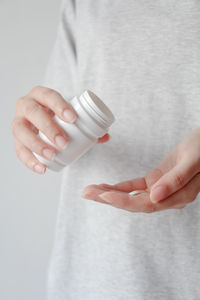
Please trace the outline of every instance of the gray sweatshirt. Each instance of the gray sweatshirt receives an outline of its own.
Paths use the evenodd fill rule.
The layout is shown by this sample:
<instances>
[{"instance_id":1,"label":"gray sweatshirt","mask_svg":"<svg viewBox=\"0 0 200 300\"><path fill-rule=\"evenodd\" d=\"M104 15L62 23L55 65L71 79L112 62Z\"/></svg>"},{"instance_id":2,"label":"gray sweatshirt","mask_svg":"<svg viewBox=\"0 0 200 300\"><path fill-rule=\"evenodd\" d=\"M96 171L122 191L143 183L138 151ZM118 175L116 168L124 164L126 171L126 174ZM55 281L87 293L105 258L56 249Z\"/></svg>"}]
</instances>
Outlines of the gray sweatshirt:
<instances>
[{"instance_id":1,"label":"gray sweatshirt","mask_svg":"<svg viewBox=\"0 0 200 300\"><path fill-rule=\"evenodd\" d=\"M54 247L52 253L48 275L48 300L200 300L200 206L199 197L180 211L172 209L153 213L133 213L81 197L84 187L90 184L106 183L111 184L143 176L152 169L192 130L200 125L200 1L194 0L75 0L62 0L56 41L50 57L43 84L58 91L68 100L88 89L97 94L111 109L117 119L110 131L111 138L108 143L97 145L76 162L62 171L62 178Z\"/></svg>"}]
</instances>

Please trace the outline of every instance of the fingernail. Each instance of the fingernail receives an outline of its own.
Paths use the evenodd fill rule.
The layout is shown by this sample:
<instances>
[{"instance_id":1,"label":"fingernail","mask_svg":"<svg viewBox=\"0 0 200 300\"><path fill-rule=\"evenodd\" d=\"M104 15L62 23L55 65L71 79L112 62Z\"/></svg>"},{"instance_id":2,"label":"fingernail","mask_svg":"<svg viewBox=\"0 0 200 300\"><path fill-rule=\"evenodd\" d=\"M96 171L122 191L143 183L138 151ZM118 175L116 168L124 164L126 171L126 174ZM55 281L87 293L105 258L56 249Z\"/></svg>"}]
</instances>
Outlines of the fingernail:
<instances>
[{"instance_id":1,"label":"fingernail","mask_svg":"<svg viewBox=\"0 0 200 300\"><path fill-rule=\"evenodd\" d=\"M165 198L166 191L164 187L162 186L159 186L155 187L152 191L151 189L150 198L151 202L156 203Z\"/></svg>"},{"instance_id":2,"label":"fingernail","mask_svg":"<svg viewBox=\"0 0 200 300\"><path fill-rule=\"evenodd\" d=\"M65 109L67 110L64 110L63 114L66 121L72 123L77 119L77 115L72 111L69 109Z\"/></svg>"},{"instance_id":3,"label":"fingernail","mask_svg":"<svg viewBox=\"0 0 200 300\"><path fill-rule=\"evenodd\" d=\"M110 192L106 192L101 194L98 196L106 202L111 203L112 203L112 199L110 198L111 196L110 197Z\"/></svg>"},{"instance_id":4,"label":"fingernail","mask_svg":"<svg viewBox=\"0 0 200 300\"><path fill-rule=\"evenodd\" d=\"M46 148L45 149L44 148L42 152L45 157L50 160L53 160L54 156L55 158L56 153L51 150L52 149Z\"/></svg>"},{"instance_id":5,"label":"fingernail","mask_svg":"<svg viewBox=\"0 0 200 300\"><path fill-rule=\"evenodd\" d=\"M57 146L62 149L66 148L68 142L63 136L59 135L57 137L56 135L55 141Z\"/></svg>"},{"instance_id":6,"label":"fingernail","mask_svg":"<svg viewBox=\"0 0 200 300\"><path fill-rule=\"evenodd\" d=\"M45 167L38 164L37 164L35 166L34 164L34 169L37 173L41 173L40 174L45 172Z\"/></svg>"}]
</instances>

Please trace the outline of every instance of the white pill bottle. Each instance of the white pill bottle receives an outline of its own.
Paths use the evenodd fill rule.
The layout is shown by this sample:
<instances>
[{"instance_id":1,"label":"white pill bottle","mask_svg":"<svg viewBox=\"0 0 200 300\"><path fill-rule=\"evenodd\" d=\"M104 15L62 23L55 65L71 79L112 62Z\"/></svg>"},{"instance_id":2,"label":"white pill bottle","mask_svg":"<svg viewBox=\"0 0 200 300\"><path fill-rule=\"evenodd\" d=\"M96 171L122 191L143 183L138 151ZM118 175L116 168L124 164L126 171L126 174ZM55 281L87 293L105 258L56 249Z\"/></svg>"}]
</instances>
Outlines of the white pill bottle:
<instances>
[{"instance_id":1,"label":"white pill bottle","mask_svg":"<svg viewBox=\"0 0 200 300\"><path fill-rule=\"evenodd\" d=\"M53 161L48 160L33 152L39 161L43 163L51 170L55 171L59 171L70 164L76 161L91 148L98 142L98 138L102 136L108 132L109 128L115 120L114 116L110 110L92 91L86 90L80 96L76 96L69 101L69 103L73 108L76 112L78 116L77 120L73 124L65 122L56 116L53 117L56 122L66 131L69 138L67 147L63 150L59 150L43 133L39 131L40 138L57 149L57 153Z\"/></svg>"}]
</instances>

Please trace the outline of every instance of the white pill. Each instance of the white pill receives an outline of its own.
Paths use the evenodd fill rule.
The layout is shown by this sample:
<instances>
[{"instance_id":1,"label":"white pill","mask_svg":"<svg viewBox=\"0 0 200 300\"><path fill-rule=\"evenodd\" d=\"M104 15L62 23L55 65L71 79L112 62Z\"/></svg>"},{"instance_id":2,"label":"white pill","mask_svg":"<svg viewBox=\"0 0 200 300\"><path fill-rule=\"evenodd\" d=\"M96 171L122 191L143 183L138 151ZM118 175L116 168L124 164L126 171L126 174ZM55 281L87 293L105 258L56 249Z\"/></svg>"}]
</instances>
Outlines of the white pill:
<instances>
[{"instance_id":1,"label":"white pill","mask_svg":"<svg viewBox=\"0 0 200 300\"><path fill-rule=\"evenodd\" d=\"M129 195L136 195L141 193L145 191L140 190L136 190L131 192L130 191Z\"/></svg>"}]
</instances>

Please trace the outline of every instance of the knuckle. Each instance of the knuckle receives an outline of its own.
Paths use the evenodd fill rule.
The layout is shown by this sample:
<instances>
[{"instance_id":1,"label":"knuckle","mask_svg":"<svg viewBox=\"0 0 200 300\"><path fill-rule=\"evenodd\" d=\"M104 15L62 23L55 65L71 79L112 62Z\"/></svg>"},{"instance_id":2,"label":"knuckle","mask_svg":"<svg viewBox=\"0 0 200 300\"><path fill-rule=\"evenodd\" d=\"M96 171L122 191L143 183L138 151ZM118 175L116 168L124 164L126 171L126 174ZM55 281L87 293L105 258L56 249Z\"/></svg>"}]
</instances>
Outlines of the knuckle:
<instances>
[{"instance_id":1,"label":"knuckle","mask_svg":"<svg viewBox=\"0 0 200 300\"><path fill-rule=\"evenodd\" d=\"M47 102L51 101L51 105L52 109L58 113L61 113L63 109L64 104L63 106L62 96L55 90L53 89L48 89L50 88L46 89L45 89L43 93L44 97L46 98L46 102L49 101ZM66 103L65 107L67 105L67 101Z\"/></svg>"},{"instance_id":2,"label":"knuckle","mask_svg":"<svg viewBox=\"0 0 200 300\"><path fill-rule=\"evenodd\" d=\"M184 184L185 184L183 175L179 173L177 173L174 178L175 183L178 188L180 188L184 186Z\"/></svg>"},{"instance_id":3,"label":"knuckle","mask_svg":"<svg viewBox=\"0 0 200 300\"><path fill-rule=\"evenodd\" d=\"M31 117L32 114L36 112L40 109L41 109L40 105L39 105L35 102L30 101L32 102L28 103L27 104L24 108L24 113L26 117Z\"/></svg>"},{"instance_id":4,"label":"knuckle","mask_svg":"<svg viewBox=\"0 0 200 300\"><path fill-rule=\"evenodd\" d=\"M54 125L51 120L47 119L44 122L43 129L44 127L45 134L49 137L53 138L59 133L57 129Z\"/></svg>"},{"instance_id":5,"label":"knuckle","mask_svg":"<svg viewBox=\"0 0 200 300\"><path fill-rule=\"evenodd\" d=\"M45 88L43 91L43 93L44 97L49 98L51 97L52 98L57 96L59 94L53 89L49 88Z\"/></svg>"},{"instance_id":6,"label":"knuckle","mask_svg":"<svg viewBox=\"0 0 200 300\"><path fill-rule=\"evenodd\" d=\"M67 103L63 105L62 100L61 102L58 96L56 99L55 97L54 105L53 103L54 109L58 115L61 114L62 114L64 108L67 109L69 109L69 107Z\"/></svg>"}]
</instances>

